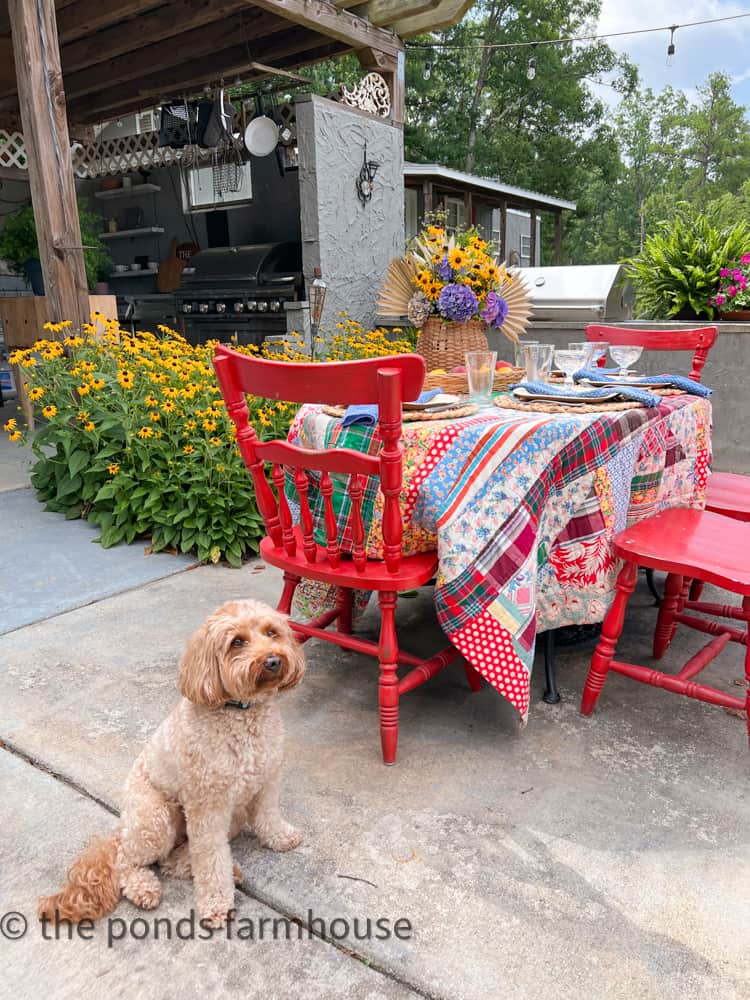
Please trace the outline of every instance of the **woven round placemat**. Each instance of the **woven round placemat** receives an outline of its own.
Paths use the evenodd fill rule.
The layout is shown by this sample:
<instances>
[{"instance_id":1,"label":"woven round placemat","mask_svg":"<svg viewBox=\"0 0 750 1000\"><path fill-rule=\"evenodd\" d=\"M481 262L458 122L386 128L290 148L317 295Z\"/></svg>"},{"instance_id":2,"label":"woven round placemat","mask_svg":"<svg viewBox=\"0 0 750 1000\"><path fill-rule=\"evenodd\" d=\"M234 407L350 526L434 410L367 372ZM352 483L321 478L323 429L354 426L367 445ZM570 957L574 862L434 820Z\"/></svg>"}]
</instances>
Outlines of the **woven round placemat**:
<instances>
[{"instance_id":1,"label":"woven round placemat","mask_svg":"<svg viewBox=\"0 0 750 1000\"><path fill-rule=\"evenodd\" d=\"M624 410L643 407L641 403L633 401L590 403L569 403L561 402L557 403L544 400L520 400L509 394L494 398L494 402L497 407L552 413L561 412L568 413L589 412L587 413L606 412ZM680 390L670 389L651 390L655 395L666 396L681 395Z\"/></svg>"},{"instance_id":2,"label":"woven round placemat","mask_svg":"<svg viewBox=\"0 0 750 1000\"><path fill-rule=\"evenodd\" d=\"M442 410L438 412L408 411L402 413L402 422L432 421L451 419L455 419L472 415L478 412L479 407L473 404L467 404L450 409ZM334 406L322 405L322 412L332 417L341 417L346 413L346 408L342 406Z\"/></svg>"}]
</instances>

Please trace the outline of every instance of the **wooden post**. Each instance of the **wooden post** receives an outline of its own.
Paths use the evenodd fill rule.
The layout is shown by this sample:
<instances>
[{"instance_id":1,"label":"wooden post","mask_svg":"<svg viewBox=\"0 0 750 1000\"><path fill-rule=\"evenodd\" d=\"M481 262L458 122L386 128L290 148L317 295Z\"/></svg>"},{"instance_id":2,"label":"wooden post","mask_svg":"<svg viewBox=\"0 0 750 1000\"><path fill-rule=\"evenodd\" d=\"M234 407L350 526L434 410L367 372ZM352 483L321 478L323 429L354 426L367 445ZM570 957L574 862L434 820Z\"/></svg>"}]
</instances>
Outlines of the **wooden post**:
<instances>
[{"instance_id":1,"label":"wooden post","mask_svg":"<svg viewBox=\"0 0 750 1000\"><path fill-rule=\"evenodd\" d=\"M530 250L529 255L530 257L529 266L533 267L537 266L536 260L537 238L536 240L537 220L536 208L532 206L530 209Z\"/></svg>"},{"instance_id":2,"label":"wooden post","mask_svg":"<svg viewBox=\"0 0 750 1000\"><path fill-rule=\"evenodd\" d=\"M562 218L561 211L557 211L555 214L554 250L554 256L553 261L556 266L561 265L562 228Z\"/></svg>"},{"instance_id":3,"label":"wooden post","mask_svg":"<svg viewBox=\"0 0 750 1000\"><path fill-rule=\"evenodd\" d=\"M507 203L504 199L500 205L500 257L509 264L508 256L507 239Z\"/></svg>"},{"instance_id":4,"label":"wooden post","mask_svg":"<svg viewBox=\"0 0 750 1000\"><path fill-rule=\"evenodd\" d=\"M49 318L53 321L71 320L75 329L80 330L82 323L88 321L88 294L76 198L60 58L54 0L8 0L21 117L28 162L28 170Z\"/></svg>"},{"instance_id":5,"label":"wooden post","mask_svg":"<svg viewBox=\"0 0 750 1000\"><path fill-rule=\"evenodd\" d=\"M403 127L405 112L405 53L403 48L395 54L373 49L362 49L356 53L362 67L369 72L378 72L383 76L389 87L391 99L391 108L390 117L392 122L399 127Z\"/></svg>"}]
</instances>

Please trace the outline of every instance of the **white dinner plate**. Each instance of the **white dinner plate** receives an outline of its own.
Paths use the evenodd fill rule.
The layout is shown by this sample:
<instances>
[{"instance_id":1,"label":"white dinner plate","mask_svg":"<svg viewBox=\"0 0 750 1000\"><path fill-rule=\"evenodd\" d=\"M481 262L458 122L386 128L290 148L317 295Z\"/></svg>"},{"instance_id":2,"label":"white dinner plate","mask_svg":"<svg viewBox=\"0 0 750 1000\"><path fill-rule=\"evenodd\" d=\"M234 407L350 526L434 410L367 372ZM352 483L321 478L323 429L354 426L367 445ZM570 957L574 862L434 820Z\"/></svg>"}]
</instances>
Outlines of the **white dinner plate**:
<instances>
[{"instance_id":1,"label":"white dinner plate","mask_svg":"<svg viewBox=\"0 0 750 1000\"><path fill-rule=\"evenodd\" d=\"M402 402L403 409L409 411L417 410L426 411L434 409L439 409L454 406L460 402L461 397L453 394L442 393L435 396L427 402L422 403L414 401L412 402Z\"/></svg>"},{"instance_id":2,"label":"white dinner plate","mask_svg":"<svg viewBox=\"0 0 750 1000\"><path fill-rule=\"evenodd\" d=\"M616 384L610 381L591 379L587 379L586 383L594 387L612 387L615 385L627 386L633 388L642 388L646 389L655 388L670 388L667 384L660 382L655 382L646 376L639 378L637 377L618 379Z\"/></svg>"}]
</instances>

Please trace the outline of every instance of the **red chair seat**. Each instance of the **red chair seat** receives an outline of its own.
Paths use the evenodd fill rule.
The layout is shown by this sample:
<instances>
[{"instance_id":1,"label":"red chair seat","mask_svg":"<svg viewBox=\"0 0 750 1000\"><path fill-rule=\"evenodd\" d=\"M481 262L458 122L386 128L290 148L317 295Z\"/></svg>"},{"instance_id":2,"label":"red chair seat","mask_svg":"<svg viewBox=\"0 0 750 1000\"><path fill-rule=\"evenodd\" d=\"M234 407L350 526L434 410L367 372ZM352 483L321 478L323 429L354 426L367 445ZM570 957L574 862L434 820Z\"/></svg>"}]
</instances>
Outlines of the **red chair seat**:
<instances>
[{"instance_id":1,"label":"red chair seat","mask_svg":"<svg viewBox=\"0 0 750 1000\"><path fill-rule=\"evenodd\" d=\"M716 472L712 473L708 481L706 504L706 509L742 521L750 521L750 477L736 474Z\"/></svg>"},{"instance_id":2,"label":"red chair seat","mask_svg":"<svg viewBox=\"0 0 750 1000\"><path fill-rule=\"evenodd\" d=\"M402 558L397 572L390 573L383 562L368 560L362 572L358 572L350 558L343 556L337 568L331 568L326 548L319 546L315 561L310 563L304 554L302 533L297 526L295 533L297 540L297 556L290 557L282 547L276 547L269 536L264 537L260 544L260 554L262 559L272 565L290 572L298 571L299 575L338 586L374 591L409 590L425 585L435 576L438 563L436 552L432 551Z\"/></svg>"},{"instance_id":3,"label":"red chair seat","mask_svg":"<svg viewBox=\"0 0 750 1000\"><path fill-rule=\"evenodd\" d=\"M660 513L635 524L613 538L613 549L619 557L645 567L700 579L744 596L750 596L750 525L738 524L718 514L685 508L674 508Z\"/></svg>"},{"instance_id":4,"label":"red chair seat","mask_svg":"<svg viewBox=\"0 0 750 1000\"><path fill-rule=\"evenodd\" d=\"M613 541L614 551L624 562L617 581L615 599L603 622L601 637L593 655L582 698L581 713L589 716L594 709L610 669L639 682L726 708L745 711L750 741L750 648L747 643L750 620L750 523L739 522L715 513L689 509L669 509L638 523L617 535ZM653 642L653 657L659 660L674 637L679 622L713 636L705 646L691 657L676 674L667 674L651 667L615 660L614 655L624 624L627 601L635 586L639 567L667 571L665 595L660 604ZM745 674L747 689L743 697L696 682L693 678L718 656L730 641L741 642L745 647ZM696 579L713 583L743 597L740 607L712 605L697 606L686 600L689 582ZM741 631L712 619L701 619L683 613L687 606L742 622L744 627Z\"/></svg>"}]
</instances>

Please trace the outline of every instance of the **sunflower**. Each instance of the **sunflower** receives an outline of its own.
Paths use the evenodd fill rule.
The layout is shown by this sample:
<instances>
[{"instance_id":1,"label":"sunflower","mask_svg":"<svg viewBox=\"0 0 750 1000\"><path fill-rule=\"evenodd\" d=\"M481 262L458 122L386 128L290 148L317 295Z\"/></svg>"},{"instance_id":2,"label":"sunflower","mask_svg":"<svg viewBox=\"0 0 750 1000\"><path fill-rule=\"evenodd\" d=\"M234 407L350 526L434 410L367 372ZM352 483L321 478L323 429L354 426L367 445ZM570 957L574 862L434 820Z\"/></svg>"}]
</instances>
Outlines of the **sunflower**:
<instances>
[{"instance_id":1,"label":"sunflower","mask_svg":"<svg viewBox=\"0 0 750 1000\"><path fill-rule=\"evenodd\" d=\"M452 269L457 271L463 269L469 262L468 254L462 248L455 247L454 249L449 251L448 256L449 263Z\"/></svg>"}]
</instances>

